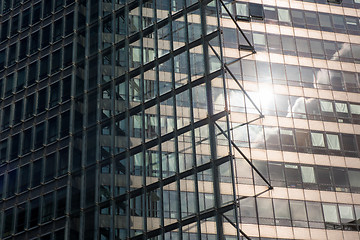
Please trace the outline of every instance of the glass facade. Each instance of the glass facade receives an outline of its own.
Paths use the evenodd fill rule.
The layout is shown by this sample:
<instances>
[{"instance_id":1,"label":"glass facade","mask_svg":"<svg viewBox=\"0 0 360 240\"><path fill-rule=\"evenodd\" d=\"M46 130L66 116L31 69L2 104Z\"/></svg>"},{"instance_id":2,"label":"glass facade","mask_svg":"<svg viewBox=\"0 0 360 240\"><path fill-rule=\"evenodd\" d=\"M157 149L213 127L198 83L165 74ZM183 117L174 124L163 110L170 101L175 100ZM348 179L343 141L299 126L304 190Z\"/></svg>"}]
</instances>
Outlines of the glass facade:
<instances>
[{"instance_id":1,"label":"glass facade","mask_svg":"<svg viewBox=\"0 0 360 240\"><path fill-rule=\"evenodd\" d=\"M0 7L0 239L97 239L102 240L127 239L359 239L360 199L360 17L358 0L329 1L314 0L255 1L187 0L2 0Z\"/></svg>"}]
</instances>

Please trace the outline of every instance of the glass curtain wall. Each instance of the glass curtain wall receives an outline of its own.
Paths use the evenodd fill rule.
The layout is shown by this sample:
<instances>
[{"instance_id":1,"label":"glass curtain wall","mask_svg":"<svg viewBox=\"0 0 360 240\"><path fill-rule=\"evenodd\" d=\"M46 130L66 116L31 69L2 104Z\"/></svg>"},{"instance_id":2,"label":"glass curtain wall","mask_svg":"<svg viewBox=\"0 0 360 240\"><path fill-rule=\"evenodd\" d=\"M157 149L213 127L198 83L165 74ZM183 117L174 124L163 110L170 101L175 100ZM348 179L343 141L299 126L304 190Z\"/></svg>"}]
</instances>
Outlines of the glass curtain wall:
<instances>
[{"instance_id":1,"label":"glass curtain wall","mask_svg":"<svg viewBox=\"0 0 360 240\"><path fill-rule=\"evenodd\" d=\"M202 239L206 238L224 239L224 226L231 226L224 216L238 226L234 202L234 189L230 142L224 135L229 136L225 90L220 51L209 46L220 46L220 29L216 1L154 0L127 1L123 0L83 0L77 4L76 69L73 85L75 89L74 108L73 140L71 144L72 168L69 204L70 219L68 237L72 239ZM226 233L236 235L236 227Z\"/></svg>"}]
</instances>

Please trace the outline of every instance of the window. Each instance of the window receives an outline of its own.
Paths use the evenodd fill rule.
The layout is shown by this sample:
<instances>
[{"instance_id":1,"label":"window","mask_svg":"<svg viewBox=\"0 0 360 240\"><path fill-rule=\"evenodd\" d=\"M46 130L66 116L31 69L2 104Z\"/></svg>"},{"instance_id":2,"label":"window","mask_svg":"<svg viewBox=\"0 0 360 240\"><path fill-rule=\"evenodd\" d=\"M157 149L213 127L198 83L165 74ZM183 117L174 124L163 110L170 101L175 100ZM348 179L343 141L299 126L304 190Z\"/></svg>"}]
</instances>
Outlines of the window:
<instances>
[{"instance_id":1,"label":"window","mask_svg":"<svg viewBox=\"0 0 360 240\"><path fill-rule=\"evenodd\" d=\"M3 238L10 236L13 232L13 228L14 212L14 208L13 208L6 210L4 213L3 232L2 237L5 237Z\"/></svg>"},{"instance_id":2,"label":"window","mask_svg":"<svg viewBox=\"0 0 360 240\"><path fill-rule=\"evenodd\" d=\"M17 216L16 221L17 221L15 225L15 232L17 233L22 231L25 230L27 219L27 204L26 203L19 205L17 208Z\"/></svg>"},{"instance_id":3,"label":"window","mask_svg":"<svg viewBox=\"0 0 360 240\"><path fill-rule=\"evenodd\" d=\"M360 188L360 171L358 170L349 170L348 173L350 184L351 187Z\"/></svg>"},{"instance_id":4,"label":"window","mask_svg":"<svg viewBox=\"0 0 360 240\"><path fill-rule=\"evenodd\" d=\"M353 209L354 208L350 205L339 205L339 210L341 223L349 225L354 225L353 228L356 229L355 222L355 217Z\"/></svg>"},{"instance_id":5,"label":"window","mask_svg":"<svg viewBox=\"0 0 360 240\"><path fill-rule=\"evenodd\" d=\"M321 204L316 202L306 202L306 206L308 219L309 223L309 227L316 228L324 228L323 218L323 214L321 210Z\"/></svg>"},{"instance_id":6,"label":"window","mask_svg":"<svg viewBox=\"0 0 360 240\"><path fill-rule=\"evenodd\" d=\"M22 16L21 28L22 30L26 29L29 25L30 21L30 8L27 8L27 9L23 11Z\"/></svg>"},{"instance_id":7,"label":"window","mask_svg":"<svg viewBox=\"0 0 360 240\"><path fill-rule=\"evenodd\" d=\"M239 20L248 20L249 18L249 9L247 3L238 2L237 1L235 6L236 8L236 19Z\"/></svg>"},{"instance_id":8,"label":"window","mask_svg":"<svg viewBox=\"0 0 360 240\"><path fill-rule=\"evenodd\" d=\"M349 191L348 187L349 187L348 175L346 169L342 168L333 168L332 170L334 179L334 183L336 187L335 187L337 191L343 191L347 192Z\"/></svg>"},{"instance_id":9,"label":"window","mask_svg":"<svg viewBox=\"0 0 360 240\"><path fill-rule=\"evenodd\" d=\"M309 166L301 166L301 171L302 179L303 183L316 183L314 168Z\"/></svg>"},{"instance_id":10,"label":"window","mask_svg":"<svg viewBox=\"0 0 360 240\"><path fill-rule=\"evenodd\" d=\"M9 75L8 75L6 79L5 93L5 97L6 97L10 96L13 92L14 82L14 75L13 73Z\"/></svg>"},{"instance_id":11,"label":"window","mask_svg":"<svg viewBox=\"0 0 360 240\"><path fill-rule=\"evenodd\" d=\"M291 9L292 20L294 28L295 27L300 27L304 28L305 26L305 21L304 12L300 10Z\"/></svg>"},{"instance_id":12,"label":"window","mask_svg":"<svg viewBox=\"0 0 360 240\"><path fill-rule=\"evenodd\" d=\"M292 36L288 36L282 35L281 37L281 41L283 48L283 50L284 54L295 55L296 50L295 45L294 38ZM286 65L287 69L289 67L294 68L298 66ZM287 74L291 74L291 72L287 72Z\"/></svg>"},{"instance_id":13,"label":"window","mask_svg":"<svg viewBox=\"0 0 360 240\"><path fill-rule=\"evenodd\" d=\"M290 14L288 9L283 9L279 8L278 11L279 21L283 23L287 23L287 25L290 25L291 20L290 18Z\"/></svg>"},{"instance_id":14,"label":"window","mask_svg":"<svg viewBox=\"0 0 360 240\"><path fill-rule=\"evenodd\" d=\"M301 152L308 152L310 151L311 143L310 138L310 134L307 130L303 130L295 129L296 145L298 151Z\"/></svg>"},{"instance_id":15,"label":"window","mask_svg":"<svg viewBox=\"0 0 360 240\"><path fill-rule=\"evenodd\" d=\"M239 201L240 207L240 212L242 221L248 223L256 223L256 211L254 198L246 198Z\"/></svg>"},{"instance_id":16,"label":"window","mask_svg":"<svg viewBox=\"0 0 360 240\"><path fill-rule=\"evenodd\" d=\"M60 19L56 21L55 21L54 25L54 29L53 38L52 42L56 42L56 41L60 40L63 34L63 20L62 18Z\"/></svg>"},{"instance_id":17,"label":"window","mask_svg":"<svg viewBox=\"0 0 360 240\"><path fill-rule=\"evenodd\" d=\"M0 143L0 159L1 163L4 163L6 160L7 153L7 149L8 139L4 140Z\"/></svg>"},{"instance_id":18,"label":"window","mask_svg":"<svg viewBox=\"0 0 360 240\"><path fill-rule=\"evenodd\" d=\"M287 184L288 187L301 187L301 176L299 170L299 166L291 164L285 164L285 172Z\"/></svg>"},{"instance_id":19,"label":"window","mask_svg":"<svg viewBox=\"0 0 360 240\"><path fill-rule=\"evenodd\" d=\"M13 123L15 124L19 123L22 118L23 108L23 102L24 101L20 100L19 101L15 103L15 107L14 116Z\"/></svg>"},{"instance_id":20,"label":"window","mask_svg":"<svg viewBox=\"0 0 360 240\"><path fill-rule=\"evenodd\" d=\"M20 168L20 177L19 188L19 192L22 192L27 190L30 185L30 169L29 164L25 165Z\"/></svg>"},{"instance_id":21,"label":"window","mask_svg":"<svg viewBox=\"0 0 360 240\"><path fill-rule=\"evenodd\" d=\"M32 13L33 11L32 18L32 25L36 24L40 19L41 15L41 2L39 2L39 3L33 6L33 10Z\"/></svg>"},{"instance_id":22,"label":"window","mask_svg":"<svg viewBox=\"0 0 360 240\"><path fill-rule=\"evenodd\" d=\"M277 199L273 199L274 207L274 211L276 220L276 224L279 225L291 226L290 217L290 212L288 200Z\"/></svg>"},{"instance_id":23,"label":"window","mask_svg":"<svg viewBox=\"0 0 360 240\"><path fill-rule=\"evenodd\" d=\"M39 31L38 31L34 33L32 33L31 38L30 50L30 54L31 54L37 51L39 47Z\"/></svg>"},{"instance_id":24,"label":"window","mask_svg":"<svg viewBox=\"0 0 360 240\"><path fill-rule=\"evenodd\" d=\"M61 150L60 149L58 164L58 176L60 176L66 173L67 173L68 169L68 149L66 148Z\"/></svg>"},{"instance_id":25,"label":"window","mask_svg":"<svg viewBox=\"0 0 360 240\"><path fill-rule=\"evenodd\" d=\"M41 180L42 176L42 167L43 169L42 163L42 159L38 159L40 160L34 161L33 165L32 174L31 187L35 187L39 185L40 185Z\"/></svg>"},{"instance_id":26,"label":"window","mask_svg":"<svg viewBox=\"0 0 360 240\"><path fill-rule=\"evenodd\" d=\"M59 86L59 82L57 82L50 86L50 93L49 106L50 108L53 107L58 104L60 96L59 98L59 94L60 90Z\"/></svg>"},{"instance_id":27,"label":"window","mask_svg":"<svg viewBox=\"0 0 360 240\"><path fill-rule=\"evenodd\" d=\"M256 200L257 202L256 207L257 205L259 220L259 224L273 225L274 223L274 216L272 203L272 199L261 198L257 198Z\"/></svg>"},{"instance_id":28,"label":"window","mask_svg":"<svg viewBox=\"0 0 360 240\"><path fill-rule=\"evenodd\" d=\"M29 223L28 227L31 228L37 226L37 225L39 222L39 210L40 210L39 206L40 202L38 197L30 202L30 212Z\"/></svg>"},{"instance_id":29,"label":"window","mask_svg":"<svg viewBox=\"0 0 360 240\"><path fill-rule=\"evenodd\" d=\"M269 6L264 6L264 13L266 21L270 23L276 23L278 19L277 9L275 7Z\"/></svg>"},{"instance_id":30,"label":"window","mask_svg":"<svg viewBox=\"0 0 360 240\"><path fill-rule=\"evenodd\" d=\"M0 68L3 69L5 65L5 49L1 51L0 52Z\"/></svg>"},{"instance_id":31,"label":"window","mask_svg":"<svg viewBox=\"0 0 360 240\"><path fill-rule=\"evenodd\" d=\"M41 59L40 60L40 68L39 77L40 79L46 77L47 77L49 70L49 56L46 56Z\"/></svg>"},{"instance_id":32,"label":"window","mask_svg":"<svg viewBox=\"0 0 360 240\"><path fill-rule=\"evenodd\" d=\"M9 22L10 21L4 21L3 23L2 21L1 34L1 41L2 41L6 40L8 36Z\"/></svg>"},{"instance_id":33,"label":"window","mask_svg":"<svg viewBox=\"0 0 360 240\"><path fill-rule=\"evenodd\" d=\"M61 49L58 50L54 52L53 52L52 56L52 60L51 73L54 73L60 69L62 60L62 56Z\"/></svg>"},{"instance_id":34,"label":"window","mask_svg":"<svg viewBox=\"0 0 360 240\"><path fill-rule=\"evenodd\" d=\"M331 168L319 166L317 168L317 177L320 189L321 190L327 190L331 191L333 190L332 183L332 179L330 169Z\"/></svg>"},{"instance_id":35,"label":"window","mask_svg":"<svg viewBox=\"0 0 360 240\"><path fill-rule=\"evenodd\" d=\"M8 60L7 65L10 66L14 64L16 59L17 51L17 44L14 44L10 46L8 52Z\"/></svg>"},{"instance_id":36,"label":"window","mask_svg":"<svg viewBox=\"0 0 360 240\"><path fill-rule=\"evenodd\" d=\"M17 187L17 169L14 170L8 173L7 186L7 192L6 196L7 198L12 196L16 193Z\"/></svg>"},{"instance_id":37,"label":"window","mask_svg":"<svg viewBox=\"0 0 360 240\"><path fill-rule=\"evenodd\" d=\"M22 153L23 155L29 152L30 152L30 150L32 146L32 128L28 128L30 129L26 129L23 133L23 144Z\"/></svg>"},{"instance_id":38,"label":"window","mask_svg":"<svg viewBox=\"0 0 360 240\"><path fill-rule=\"evenodd\" d=\"M10 106L7 107L3 109L2 124L2 128L4 129L9 127L10 121Z\"/></svg>"},{"instance_id":39,"label":"window","mask_svg":"<svg viewBox=\"0 0 360 240\"><path fill-rule=\"evenodd\" d=\"M288 129L280 129L280 133L281 143L283 150L287 151L291 151L295 149L295 141L293 133L293 131Z\"/></svg>"},{"instance_id":40,"label":"window","mask_svg":"<svg viewBox=\"0 0 360 240\"><path fill-rule=\"evenodd\" d=\"M45 0L43 1L44 3L43 14L43 18L45 18L50 15L51 15L52 7L52 0L48 1L50 0Z\"/></svg>"},{"instance_id":41,"label":"window","mask_svg":"<svg viewBox=\"0 0 360 240\"><path fill-rule=\"evenodd\" d=\"M326 134L327 144L329 149L334 150L340 150L340 147L339 136L334 134Z\"/></svg>"},{"instance_id":42,"label":"window","mask_svg":"<svg viewBox=\"0 0 360 240\"><path fill-rule=\"evenodd\" d=\"M48 46L49 46L50 41L51 37L51 25L49 25L45 27L42 30L42 40L41 47L44 48Z\"/></svg>"},{"instance_id":43,"label":"window","mask_svg":"<svg viewBox=\"0 0 360 240\"><path fill-rule=\"evenodd\" d=\"M249 3L249 12L251 17L257 19L262 19L264 18L264 14L263 5L261 4Z\"/></svg>"},{"instance_id":44,"label":"window","mask_svg":"<svg viewBox=\"0 0 360 240\"><path fill-rule=\"evenodd\" d=\"M339 220L337 208L335 204L323 204L323 210L325 223L327 223L326 226L328 228L334 228L332 224L330 223L339 223Z\"/></svg>"},{"instance_id":45,"label":"window","mask_svg":"<svg viewBox=\"0 0 360 240\"><path fill-rule=\"evenodd\" d=\"M20 150L19 152L20 148L20 133L12 137L12 144L11 148L10 159L15 159L19 156Z\"/></svg>"},{"instance_id":46,"label":"window","mask_svg":"<svg viewBox=\"0 0 360 240\"><path fill-rule=\"evenodd\" d=\"M19 18L20 14L17 15L12 17L12 24L11 31L11 35L13 35L17 33L18 33L19 27Z\"/></svg>"},{"instance_id":47,"label":"window","mask_svg":"<svg viewBox=\"0 0 360 240\"><path fill-rule=\"evenodd\" d=\"M333 26L332 25L331 19L331 15L324 13L318 13L320 22L321 30L326 31L331 31Z\"/></svg>"},{"instance_id":48,"label":"window","mask_svg":"<svg viewBox=\"0 0 360 240\"><path fill-rule=\"evenodd\" d=\"M49 221L53 218L54 213L53 204L54 206L53 199L53 193L50 193L43 196L42 207L42 217L41 222L43 223Z\"/></svg>"},{"instance_id":49,"label":"window","mask_svg":"<svg viewBox=\"0 0 360 240\"><path fill-rule=\"evenodd\" d=\"M353 152L357 151L356 148L355 139L354 135L346 134L342 134L342 137L343 147L345 151L349 151Z\"/></svg>"},{"instance_id":50,"label":"window","mask_svg":"<svg viewBox=\"0 0 360 240\"><path fill-rule=\"evenodd\" d=\"M64 68L72 64L72 53L73 55L72 48L72 44L70 44L64 47L64 58L63 62Z\"/></svg>"},{"instance_id":51,"label":"window","mask_svg":"<svg viewBox=\"0 0 360 240\"><path fill-rule=\"evenodd\" d=\"M56 0L55 3L54 10L56 11L60 10L63 6L64 4L64 0Z\"/></svg>"},{"instance_id":52,"label":"window","mask_svg":"<svg viewBox=\"0 0 360 240\"><path fill-rule=\"evenodd\" d=\"M38 93L37 108L37 112L38 114L44 111L47 106L47 89L45 88L41 90Z\"/></svg>"},{"instance_id":53,"label":"window","mask_svg":"<svg viewBox=\"0 0 360 240\"><path fill-rule=\"evenodd\" d=\"M53 117L52 119L48 120L48 136L47 143L50 143L56 140L58 136L58 124L57 117Z\"/></svg>"},{"instance_id":54,"label":"window","mask_svg":"<svg viewBox=\"0 0 360 240\"><path fill-rule=\"evenodd\" d=\"M325 54L323 48L322 42L319 40L310 39L310 46L312 54L314 58L324 59L325 58Z\"/></svg>"},{"instance_id":55,"label":"window","mask_svg":"<svg viewBox=\"0 0 360 240\"><path fill-rule=\"evenodd\" d=\"M41 123L37 125L35 129L36 129L35 134L35 148L39 148L43 146L44 142L44 123Z\"/></svg>"},{"instance_id":56,"label":"window","mask_svg":"<svg viewBox=\"0 0 360 240\"><path fill-rule=\"evenodd\" d=\"M322 133L316 133L312 132L311 135L311 137L312 145L316 147L325 147L325 145L324 138Z\"/></svg>"},{"instance_id":57,"label":"window","mask_svg":"<svg viewBox=\"0 0 360 240\"><path fill-rule=\"evenodd\" d=\"M319 30L319 21L317 15L318 14L314 12L310 12L306 11L304 12L306 23L307 23L307 27L311 29Z\"/></svg>"},{"instance_id":58,"label":"window","mask_svg":"<svg viewBox=\"0 0 360 240\"><path fill-rule=\"evenodd\" d=\"M264 127L266 147L267 149L276 150L280 150L281 145L280 144L279 131L277 127Z\"/></svg>"},{"instance_id":59,"label":"window","mask_svg":"<svg viewBox=\"0 0 360 240\"><path fill-rule=\"evenodd\" d=\"M294 227L307 227L307 217L305 207L305 202L303 201L298 201L290 200L290 204L291 216L292 222Z\"/></svg>"},{"instance_id":60,"label":"window","mask_svg":"<svg viewBox=\"0 0 360 240\"><path fill-rule=\"evenodd\" d=\"M65 215L66 205L66 188L62 188L56 192L56 213L55 217L60 217Z\"/></svg>"},{"instance_id":61,"label":"window","mask_svg":"<svg viewBox=\"0 0 360 240\"><path fill-rule=\"evenodd\" d=\"M18 70L17 76L16 91L22 90L25 84L26 77L25 72L25 68Z\"/></svg>"}]
</instances>

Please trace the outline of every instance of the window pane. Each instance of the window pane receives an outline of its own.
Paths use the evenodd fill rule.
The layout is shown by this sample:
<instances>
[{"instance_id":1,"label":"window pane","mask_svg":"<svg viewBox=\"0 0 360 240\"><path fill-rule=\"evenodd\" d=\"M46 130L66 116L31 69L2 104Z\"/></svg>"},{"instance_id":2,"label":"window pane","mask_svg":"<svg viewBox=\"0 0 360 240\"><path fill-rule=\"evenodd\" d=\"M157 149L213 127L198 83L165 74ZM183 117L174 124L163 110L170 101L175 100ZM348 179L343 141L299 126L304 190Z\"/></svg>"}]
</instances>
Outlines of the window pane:
<instances>
[{"instance_id":1,"label":"window pane","mask_svg":"<svg viewBox=\"0 0 360 240\"><path fill-rule=\"evenodd\" d=\"M308 220L311 222L323 222L323 215L321 209L321 205L320 203L312 202L306 202L306 206L307 210ZM311 224L310 225L311 227Z\"/></svg>"},{"instance_id":2,"label":"window pane","mask_svg":"<svg viewBox=\"0 0 360 240\"><path fill-rule=\"evenodd\" d=\"M323 210L325 222L334 223L338 223L339 221L337 209L336 205L332 204L323 204Z\"/></svg>"},{"instance_id":3,"label":"window pane","mask_svg":"<svg viewBox=\"0 0 360 240\"><path fill-rule=\"evenodd\" d=\"M301 201L298 201L290 200L290 205L292 220L305 221L307 221L307 218L305 208L305 202Z\"/></svg>"},{"instance_id":4,"label":"window pane","mask_svg":"<svg viewBox=\"0 0 360 240\"><path fill-rule=\"evenodd\" d=\"M261 198L257 198L257 203L258 213L260 218L273 218L273 210L272 201L271 199Z\"/></svg>"},{"instance_id":5,"label":"window pane","mask_svg":"<svg viewBox=\"0 0 360 240\"><path fill-rule=\"evenodd\" d=\"M350 184L353 187L360 187L360 171L358 170L349 170L348 172Z\"/></svg>"},{"instance_id":6,"label":"window pane","mask_svg":"<svg viewBox=\"0 0 360 240\"><path fill-rule=\"evenodd\" d=\"M338 135L332 134L326 134L327 141L328 147L329 149L336 150L340 150L340 144Z\"/></svg>"},{"instance_id":7,"label":"window pane","mask_svg":"<svg viewBox=\"0 0 360 240\"><path fill-rule=\"evenodd\" d=\"M339 209L340 217L342 223L353 223L354 225L355 215L354 217L353 207L349 205L339 205Z\"/></svg>"},{"instance_id":8,"label":"window pane","mask_svg":"<svg viewBox=\"0 0 360 240\"><path fill-rule=\"evenodd\" d=\"M278 9L279 19L279 21L284 22L290 22L290 17L289 10L287 9Z\"/></svg>"},{"instance_id":9,"label":"window pane","mask_svg":"<svg viewBox=\"0 0 360 240\"><path fill-rule=\"evenodd\" d=\"M309 166L301 166L302 181L305 183L316 183L315 175L314 170L314 168Z\"/></svg>"},{"instance_id":10,"label":"window pane","mask_svg":"<svg viewBox=\"0 0 360 240\"><path fill-rule=\"evenodd\" d=\"M311 135L312 145L316 147L325 147L325 145L323 135L322 133L311 133Z\"/></svg>"},{"instance_id":11,"label":"window pane","mask_svg":"<svg viewBox=\"0 0 360 240\"><path fill-rule=\"evenodd\" d=\"M275 218L280 219L290 219L290 214L288 200L274 199L273 198L275 214Z\"/></svg>"}]
</instances>

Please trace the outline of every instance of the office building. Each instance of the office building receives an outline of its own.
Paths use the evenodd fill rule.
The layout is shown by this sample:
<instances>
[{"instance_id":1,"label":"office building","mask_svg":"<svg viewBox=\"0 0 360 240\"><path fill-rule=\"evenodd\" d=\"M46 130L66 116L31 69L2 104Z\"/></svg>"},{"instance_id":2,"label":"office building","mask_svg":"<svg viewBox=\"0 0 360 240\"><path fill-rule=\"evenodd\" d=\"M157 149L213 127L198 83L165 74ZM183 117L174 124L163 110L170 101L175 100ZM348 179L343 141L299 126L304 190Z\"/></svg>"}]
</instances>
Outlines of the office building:
<instances>
[{"instance_id":1,"label":"office building","mask_svg":"<svg viewBox=\"0 0 360 240\"><path fill-rule=\"evenodd\" d=\"M0 207L0 239L209 239L359 239L360 197L360 21L360 0L327 1L323 0L232 1L210 0L2 0L1 4L0 49Z\"/></svg>"}]
</instances>

